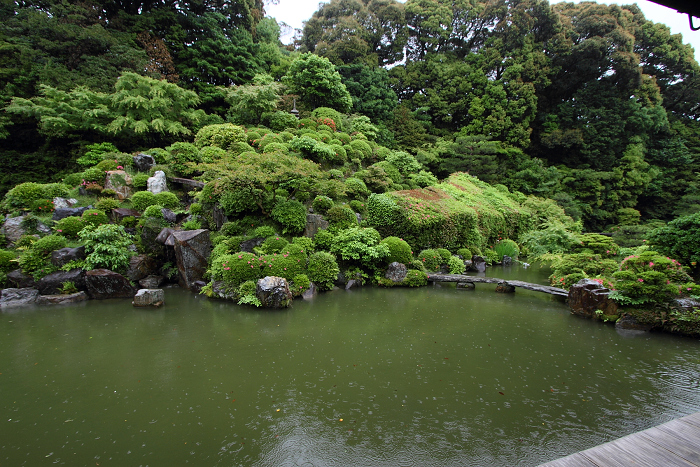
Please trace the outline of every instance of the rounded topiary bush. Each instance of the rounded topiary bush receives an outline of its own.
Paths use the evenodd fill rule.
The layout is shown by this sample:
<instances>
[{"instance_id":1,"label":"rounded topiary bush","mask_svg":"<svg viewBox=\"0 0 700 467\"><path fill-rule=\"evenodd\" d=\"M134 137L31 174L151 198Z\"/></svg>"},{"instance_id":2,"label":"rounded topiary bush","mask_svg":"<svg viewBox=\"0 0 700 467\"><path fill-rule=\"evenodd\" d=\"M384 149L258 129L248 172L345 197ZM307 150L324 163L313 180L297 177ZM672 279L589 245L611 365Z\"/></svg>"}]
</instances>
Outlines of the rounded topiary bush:
<instances>
[{"instance_id":1,"label":"rounded topiary bush","mask_svg":"<svg viewBox=\"0 0 700 467\"><path fill-rule=\"evenodd\" d=\"M332 229L337 230L341 230L358 226L358 221L354 211L346 206L335 205L328 210L325 217L329 222Z\"/></svg>"},{"instance_id":2,"label":"rounded topiary bush","mask_svg":"<svg viewBox=\"0 0 700 467\"><path fill-rule=\"evenodd\" d=\"M144 211L142 217L147 218L165 219L164 218L164 216L162 212L163 207L160 205L155 204L157 205L152 205L147 207Z\"/></svg>"},{"instance_id":3,"label":"rounded topiary bush","mask_svg":"<svg viewBox=\"0 0 700 467\"><path fill-rule=\"evenodd\" d=\"M435 250L437 251L437 252L440 256L442 261L441 264L447 264L452 255L449 250L448 250L444 248L439 248Z\"/></svg>"},{"instance_id":4,"label":"rounded topiary bush","mask_svg":"<svg viewBox=\"0 0 700 467\"><path fill-rule=\"evenodd\" d=\"M345 186L347 195L353 198L358 199L363 199L368 196L370 192L366 185L364 181L354 177L350 177L345 180Z\"/></svg>"},{"instance_id":5,"label":"rounded topiary bush","mask_svg":"<svg viewBox=\"0 0 700 467\"><path fill-rule=\"evenodd\" d=\"M438 251L434 249L427 249L420 252L418 256L418 260L422 262L424 266L427 271L432 272L438 271L443 260L442 257Z\"/></svg>"},{"instance_id":6,"label":"rounded topiary bush","mask_svg":"<svg viewBox=\"0 0 700 467\"><path fill-rule=\"evenodd\" d=\"M390 254L386 261L387 265L393 262L397 262L405 264L409 264L413 259L412 251L410 245L402 239L394 236L390 236L383 239L380 243L385 245L389 248Z\"/></svg>"},{"instance_id":7,"label":"rounded topiary bush","mask_svg":"<svg viewBox=\"0 0 700 467\"><path fill-rule=\"evenodd\" d=\"M133 194L130 199L133 208L140 211L144 211L148 207L152 205L158 204L156 200L155 196L152 192L148 191L140 191Z\"/></svg>"},{"instance_id":8,"label":"rounded topiary bush","mask_svg":"<svg viewBox=\"0 0 700 467\"><path fill-rule=\"evenodd\" d=\"M16 256L14 252L4 250L0 250L0 272L5 273L10 271L16 268L16 264L14 260Z\"/></svg>"},{"instance_id":9,"label":"rounded topiary bush","mask_svg":"<svg viewBox=\"0 0 700 467\"><path fill-rule=\"evenodd\" d=\"M450 274L464 274L466 270L466 265L465 267L464 261L456 256L451 256L447 262Z\"/></svg>"},{"instance_id":10,"label":"rounded topiary bush","mask_svg":"<svg viewBox=\"0 0 700 467\"><path fill-rule=\"evenodd\" d=\"M78 234L86 225L85 221L80 217L72 216L61 219L56 222L54 229L57 235L61 235L65 237L74 239L78 237Z\"/></svg>"},{"instance_id":11,"label":"rounded topiary bush","mask_svg":"<svg viewBox=\"0 0 700 467\"><path fill-rule=\"evenodd\" d=\"M300 296L305 290L309 289L311 282L306 274L296 274L292 279L292 284L289 286L294 296Z\"/></svg>"},{"instance_id":12,"label":"rounded topiary bush","mask_svg":"<svg viewBox=\"0 0 700 467\"><path fill-rule=\"evenodd\" d=\"M272 218L283 226L283 233L302 233L306 225L306 209L302 203L296 200L283 200L276 204L271 213Z\"/></svg>"},{"instance_id":13,"label":"rounded topiary bush","mask_svg":"<svg viewBox=\"0 0 700 467\"><path fill-rule=\"evenodd\" d=\"M267 238L260 247L265 253L270 254L279 252L288 245L288 241L282 237L274 235Z\"/></svg>"},{"instance_id":14,"label":"rounded topiary bush","mask_svg":"<svg viewBox=\"0 0 700 467\"><path fill-rule=\"evenodd\" d=\"M119 200L112 198L100 198L95 204L95 208L108 212L121 206L121 202Z\"/></svg>"},{"instance_id":15,"label":"rounded topiary bush","mask_svg":"<svg viewBox=\"0 0 700 467\"><path fill-rule=\"evenodd\" d=\"M335 256L327 252L320 251L310 255L308 262L307 273L309 280L315 283L320 290L328 290L332 289L340 271Z\"/></svg>"},{"instance_id":16,"label":"rounded topiary bush","mask_svg":"<svg viewBox=\"0 0 700 467\"><path fill-rule=\"evenodd\" d=\"M220 280L226 282L226 284L235 286L240 284L249 280L256 280L261 277L261 263L256 255L252 253L242 252L238 253L218 256L212 260L212 265L210 269L212 279L216 281Z\"/></svg>"},{"instance_id":17,"label":"rounded topiary bush","mask_svg":"<svg viewBox=\"0 0 700 467\"><path fill-rule=\"evenodd\" d=\"M107 224L109 223L109 219L105 212L101 210L97 209L89 209L84 211L81 217L87 226L88 225L97 226Z\"/></svg>"},{"instance_id":18,"label":"rounded topiary bush","mask_svg":"<svg viewBox=\"0 0 700 467\"><path fill-rule=\"evenodd\" d=\"M66 238L62 236L58 235L48 235L41 238L32 244L31 249L43 255L47 255L56 250L66 247Z\"/></svg>"},{"instance_id":19,"label":"rounded topiary bush","mask_svg":"<svg viewBox=\"0 0 700 467\"><path fill-rule=\"evenodd\" d=\"M467 248L461 248L457 250L456 254L460 256L465 260L471 260L473 255L472 254L471 250Z\"/></svg>"},{"instance_id":20,"label":"rounded topiary bush","mask_svg":"<svg viewBox=\"0 0 700 467\"><path fill-rule=\"evenodd\" d=\"M334 202L330 197L323 195L318 195L314 200L312 204L314 211L321 213L325 213L334 206Z\"/></svg>"},{"instance_id":21,"label":"rounded topiary bush","mask_svg":"<svg viewBox=\"0 0 700 467\"><path fill-rule=\"evenodd\" d=\"M155 203L163 207L171 210L176 209L180 207L180 202L178 196L171 192L161 192L154 195Z\"/></svg>"},{"instance_id":22,"label":"rounded topiary bush","mask_svg":"<svg viewBox=\"0 0 700 467\"><path fill-rule=\"evenodd\" d=\"M413 269L409 269L405 279L401 284L410 287L419 287L426 286L428 282L427 275L424 271L420 270Z\"/></svg>"},{"instance_id":23,"label":"rounded topiary bush","mask_svg":"<svg viewBox=\"0 0 700 467\"><path fill-rule=\"evenodd\" d=\"M194 142L197 147L201 148L207 146L215 146L224 149L228 149L233 143L245 141L246 137L245 130L241 127L227 122L222 124L207 125L201 128L196 134Z\"/></svg>"},{"instance_id":24,"label":"rounded topiary bush","mask_svg":"<svg viewBox=\"0 0 700 467\"><path fill-rule=\"evenodd\" d=\"M307 264L307 255L299 245L289 244L278 253L269 254L262 257L263 262L262 269L264 275L268 275L287 278L285 279L290 280L295 276L305 272Z\"/></svg>"}]
</instances>

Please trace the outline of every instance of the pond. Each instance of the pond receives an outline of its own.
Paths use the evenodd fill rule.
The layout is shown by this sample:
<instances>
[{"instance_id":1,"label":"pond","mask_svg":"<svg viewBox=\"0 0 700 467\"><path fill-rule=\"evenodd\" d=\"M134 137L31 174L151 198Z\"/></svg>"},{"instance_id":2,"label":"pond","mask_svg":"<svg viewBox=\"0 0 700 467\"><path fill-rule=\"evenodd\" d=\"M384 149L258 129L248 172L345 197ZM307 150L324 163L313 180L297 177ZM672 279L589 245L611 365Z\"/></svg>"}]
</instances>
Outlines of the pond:
<instances>
[{"instance_id":1,"label":"pond","mask_svg":"<svg viewBox=\"0 0 700 467\"><path fill-rule=\"evenodd\" d=\"M447 286L416 289L359 289L326 293L308 302L296 301L291 309L280 311L261 310L203 298L176 288L166 289L166 306L157 310L134 309L127 300L90 301L77 306L23 309L0 314L0 424L0 465L109 465L394 466L536 465L700 410L700 342L669 335L621 335L611 326L574 317L563 303L544 294L519 290L514 294L495 294L493 285L479 284L474 292ZM533 283L542 272L526 271Z\"/></svg>"}]
</instances>

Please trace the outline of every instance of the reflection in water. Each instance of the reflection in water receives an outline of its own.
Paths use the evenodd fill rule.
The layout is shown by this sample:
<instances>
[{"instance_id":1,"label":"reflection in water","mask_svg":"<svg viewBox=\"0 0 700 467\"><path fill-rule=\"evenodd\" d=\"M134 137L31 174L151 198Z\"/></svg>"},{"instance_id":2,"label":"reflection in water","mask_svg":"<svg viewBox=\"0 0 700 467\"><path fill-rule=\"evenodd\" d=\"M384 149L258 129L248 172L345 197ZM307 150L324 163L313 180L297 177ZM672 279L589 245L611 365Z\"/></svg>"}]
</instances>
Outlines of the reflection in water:
<instances>
[{"instance_id":1,"label":"reflection in water","mask_svg":"<svg viewBox=\"0 0 700 467\"><path fill-rule=\"evenodd\" d=\"M159 310L136 310L126 301L91 302L77 307L34 309L0 315L0 377L3 436L0 440L0 464L17 465L69 464L160 465L250 465L263 466L342 465L363 466L534 465L700 410L700 346L697 341L664 335L619 336L612 327L572 317L561 302L533 292L519 290L514 294L494 294L495 285L479 284L474 292L447 286L418 289L366 289L328 293L284 311L259 310L205 299L174 288L166 291L166 306Z\"/></svg>"}]
</instances>

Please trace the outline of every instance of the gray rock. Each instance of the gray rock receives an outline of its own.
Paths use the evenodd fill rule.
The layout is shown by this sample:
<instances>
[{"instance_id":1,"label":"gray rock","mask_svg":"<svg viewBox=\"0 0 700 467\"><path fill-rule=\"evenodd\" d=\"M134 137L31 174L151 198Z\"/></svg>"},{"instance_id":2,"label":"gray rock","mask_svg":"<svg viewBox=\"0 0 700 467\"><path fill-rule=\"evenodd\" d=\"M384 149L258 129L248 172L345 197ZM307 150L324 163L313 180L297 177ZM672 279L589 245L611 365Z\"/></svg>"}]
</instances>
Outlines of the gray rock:
<instances>
[{"instance_id":1,"label":"gray rock","mask_svg":"<svg viewBox=\"0 0 700 467\"><path fill-rule=\"evenodd\" d=\"M112 216L112 220L117 223L121 223L122 220L126 217L132 217L137 218L141 217L141 213L138 210L125 208L116 208L112 210L111 214Z\"/></svg>"},{"instance_id":2,"label":"gray rock","mask_svg":"<svg viewBox=\"0 0 700 467\"><path fill-rule=\"evenodd\" d=\"M177 221L177 216L172 210L165 208L164 208L160 210L163 216L163 217L167 222L171 224L175 224Z\"/></svg>"},{"instance_id":3,"label":"gray rock","mask_svg":"<svg viewBox=\"0 0 700 467\"><path fill-rule=\"evenodd\" d=\"M407 269L406 265L398 262L393 262L389 264L384 277L391 280L396 283L401 282L406 278L407 273Z\"/></svg>"},{"instance_id":4,"label":"gray rock","mask_svg":"<svg viewBox=\"0 0 700 467\"><path fill-rule=\"evenodd\" d=\"M140 287L147 289L155 289L159 287L165 280L164 276L158 275L150 275L138 281Z\"/></svg>"},{"instance_id":5,"label":"gray rock","mask_svg":"<svg viewBox=\"0 0 700 467\"><path fill-rule=\"evenodd\" d=\"M649 332L653 327L653 325L640 323L632 316L625 314L615 323L616 330L636 331Z\"/></svg>"},{"instance_id":6,"label":"gray rock","mask_svg":"<svg viewBox=\"0 0 700 467\"><path fill-rule=\"evenodd\" d=\"M174 246L174 241L171 237L175 230L171 228L167 227L162 229L155 239L155 241L161 244L168 246Z\"/></svg>"},{"instance_id":7,"label":"gray rock","mask_svg":"<svg viewBox=\"0 0 700 467\"><path fill-rule=\"evenodd\" d=\"M144 153L140 153L133 157L133 163L137 170L141 172L147 172L154 166L156 162L153 156Z\"/></svg>"},{"instance_id":8,"label":"gray rock","mask_svg":"<svg viewBox=\"0 0 700 467\"><path fill-rule=\"evenodd\" d=\"M212 292L214 297L222 299L233 300L236 298L235 289L230 289L224 281L214 281L212 284Z\"/></svg>"},{"instance_id":9,"label":"gray rock","mask_svg":"<svg viewBox=\"0 0 700 467\"><path fill-rule=\"evenodd\" d=\"M291 305L293 297L286 279L274 276L267 276L258 280L256 287L256 296L260 301L263 307L272 308L285 308Z\"/></svg>"},{"instance_id":10,"label":"gray rock","mask_svg":"<svg viewBox=\"0 0 700 467\"><path fill-rule=\"evenodd\" d=\"M502 263L505 267L506 266L512 265L513 260L510 256L504 255L502 259Z\"/></svg>"},{"instance_id":11,"label":"gray rock","mask_svg":"<svg viewBox=\"0 0 700 467\"><path fill-rule=\"evenodd\" d=\"M159 307L164 304L164 289L139 289L133 299L132 305L136 307L146 307L150 306Z\"/></svg>"},{"instance_id":12,"label":"gray rock","mask_svg":"<svg viewBox=\"0 0 700 467\"><path fill-rule=\"evenodd\" d=\"M480 256L476 255L472 257L472 268L478 272L485 272L486 267L486 263L484 258Z\"/></svg>"},{"instance_id":13,"label":"gray rock","mask_svg":"<svg viewBox=\"0 0 700 467\"><path fill-rule=\"evenodd\" d=\"M157 265L155 261L151 256L144 254L139 254L141 255L132 256L129 261L129 266L126 275L131 281L138 281L156 272Z\"/></svg>"},{"instance_id":14,"label":"gray rock","mask_svg":"<svg viewBox=\"0 0 700 467\"><path fill-rule=\"evenodd\" d=\"M0 290L0 309L10 308L32 304L35 302L39 294L38 290L31 288L8 288Z\"/></svg>"},{"instance_id":15,"label":"gray rock","mask_svg":"<svg viewBox=\"0 0 700 467\"><path fill-rule=\"evenodd\" d=\"M67 208L58 208L54 210L52 217L52 221L57 221L67 217L78 217L82 216L83 212L90 208L88 207L84 207L74 208L71 207Z\"/></svg>"},{"instance_id":16,"label":"gray rock","mask_svg":"<svg viewBox=\"0 0 700 467\"><path fill-rule=\"evenodd\" d=\"M618 314L618 304L609 298L610 290L604 287L596 281L591 279L582 279L569 289L568 302L573 314L589 318L597 317L599 309L605 315L614 315Z\"/></svg>"},{"instance_id":17,"label":"gray rock","mask_svg":"<svg viewBox=\"0 0 700 467\"><path fill-rule=\"evenodd\" d=\"M212 212L215 225L217 230L220 230L224 223L228 221L227 217L223 210L217 205L215 205Z\"/></svg>"},{"instance_id":18,"label":"gray rock","mask_svg":"<svg viewBox=\"0 0 700 467\"><path fill-rule=\"evenodd\" d=\"M41 295L50 295L59 294L64 282L72 282L78 290L86 290L85 273L82 269L76 268L69 271L59 271L45 276L38 281L37 287Z\"/></svg>"},{"instance_id":19,"label":"gray rock","mask_svg":"<svg viewBox=\"0 0 700 467\"><path fill-rule=\"evenodd\" d=\"M200 281L195 281L190 288L191 292L198 294L201 293L202 288L206 286L207 284L208 283L202 280L198 280Z\"/></svg>"},{"instance_id":20,"label":"gray rock","mask_svg":"<svg viewBox=\"0 0 700 467\"><path fill-rule=\"evenodd\" d=\"M32 276L22 273L20 269L17 269L12 271L7 274L7 279L17 288L33 288L36 286L36 282Z\"/></svg>"},{"instance_id":21,"label":"gray rock","mask_svg":"<svg viewBox=\"0 0 700 467\"><path fill-rule=\"evenodd\" d=\"M466 269L464 270L470 270L472 267L473 263L471 259L466 259L465 258L464 263Z\"/></svg>"},{"instance_id":22,"label":"gray rock","mask_svg":"<svg viewBox=\"0 0 700 467\"><path fill-rule=\"evenodd\" d=\"M84 246L80 246L75 248L68 248L68 247L53 251L51 254L51 263L55 266L59 268L71 261L76 260L84 259L86 257L85 248Z\"/></svg>"},{"instance_id":23,"label":"gray rock","mask_svg":"<svg viewBox=\"0 0 700 467\"><path fill-rule=\"evenodd\" d=\"M54 209L65 208L70 208L79 202L78 201L78 200L72 198L68 199L60 197L55 197L53 200Z\"/></svg>"},{"instance_id":24,"label":"gray rock","mask_svg":"<svg viewBox=\"0 0 700 467\"><path fill-rule=\"evenodd\" d=\"M155 172L154 176L149 178L147 181L147 189L153 193L157 194L161 192L168 191L165 173L159 170Z\"/></svg>"},{"instance_id":25,"label":"gray rock","mask_svg":"<svg viewBox=\"0 0 700 467\"><path fill-rule=\"evenodd\" d=\"M329 222L323 218L323 216L316 214L307 214L306 227L305 225L304 236L311 238L313 238L319 230L324 230L328 228Z\"/></svg>"},{"instance_id":26,"label":"gray rock","mask_svg":"<svg viewBox=\"0 0 700 467\"><path fill-rule=\"evenodd\" d=\"M475 290L475 284L472 282L457 282L456 285L456 289L463 290Z\"/></svg>"},{"instance_id":27,"label":"gray rock","mask_svg":"<svg viewBox=\"0 0 700 467\"><path fill-rule=\"evenodd\" d=\"M301 295L304 300L310 300L317 296L318 294L318 289L316 285L312 282L311 282L309 288L303 292L302 293Z\"/></svg>"},{"instance_id":28,"label":"gray rock","mask_svg":"<svg viewBox=\"0 0 700 467\"><path fill-rule=\"evenodd\" d=\"M36 300L36 305L49 305L70 304L85 301L88 299L88 295L83 291L81 291L71 294L39 295Z\"/></svg>"},{"instance_id":29,"label":"gray rock","mask_svg":"<svg viewBox=\"0 0 700 467\"><path fill-rule=\"evenodd\" d=\"M107 171L106 174L105 189L111 189L115 191L117 196L120 200L124 200L130 197L133 191L132 186L132 177L123 170L114 170L112 171Z\"/></svg>"},{"instance_id":30,"label":"gray rock","mask_svg":"<svg viewBox=\"0 0 700 467\"><path fill-rule=\"evenodd\" d=\"M345 290L349 290L353 288L358 288L362 285L360 281L353 279L349 279L345 285Z\"/></svg>"},{"instance_id":31,"label":"gray rock","mask_svg":"<svg viewBox=\"0 0 700 467\"><path fill-rule=\"evenodd\" d=\"M239 247L241 252L248 252L252 253L254 248L263 244L266 238L263 237L255 238L241 242Z\"/></svg>"},{"instance_id":32,"label":"gray rock","mask_svg":"<svg viewBox=\"0 0 700 467\"><path fill-rule=\"evenodd\" d=\"M504 281L505 282L500 282L498 283L495 291L498 293L514 293L515 291L515 287L511 285Z\"/></svg>"},{"instance_id":33,"label":"gray rock","mask_svg":"<svg viewBox=\"0 0 700 467\"><path fill-rule=\"evenodd\" d=\"M85 279L88 294L91 298L96 299L123 298L132 298L136 291L127 278L113 271L106 269L96 269L87 272Z\"/></svg>"},{"instance_id":34,"label":"gray rock","mask_svg":"<svg viewBox=\"0 0 700 467\"><path fill-rule=\"evenodd\" d=\"M14 243L24 235L28 234L30 232L21 224L25 218L24 216L17 216L19 217L7 218L0 230L0 234L5 235L7 242L11 244ZM42 234L47 234L51 233L51 229L39 221L37 224L37 231Z\"/></svg>"},{"instance_id":35,"label":"gray rock","mask_svg":"<svg viewBox=\"0 0 700 467\"><path fill-rule=\"evenodd\" d=\"M209 230L202 229L187 231L174 231L172 235L179 274L180 278L179 283L184 288L191 289L196 281L201 281L208 267L208 260L211 250L210 234Z\"/></svg>"}]
</instances>

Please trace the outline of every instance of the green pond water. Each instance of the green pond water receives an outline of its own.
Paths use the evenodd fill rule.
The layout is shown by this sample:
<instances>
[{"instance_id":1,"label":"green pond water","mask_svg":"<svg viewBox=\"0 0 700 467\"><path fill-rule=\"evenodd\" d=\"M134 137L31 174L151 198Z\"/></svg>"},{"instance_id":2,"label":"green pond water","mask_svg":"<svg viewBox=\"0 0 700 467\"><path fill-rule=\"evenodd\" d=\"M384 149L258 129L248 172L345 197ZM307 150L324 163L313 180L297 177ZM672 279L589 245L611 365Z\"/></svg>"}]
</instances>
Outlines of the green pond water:
<instances>
[{"instance_id":1,"label":"green pond water","mask_svg":"<svg viewBox=\"0 0 700 467\"><path fill-rule=\"evenodd\" d=\"M494 294L495 285L479 284L474 292L447 286L416 289L361 289L331 292L283 311L262 310L203 298L177 288L166 289L166 305L159 310L134 309L128 300L91 301L75 306L23 309L0 313L0 466L85 465L148 466L198 465L251 466L486 466L536 465L699 410L700 343L696 340L665 335L619 334L613 327L571 316L566 305L550 296L518 289L515 294ZM494 270L490 275L542 282L546 274L535 269Z\"/></svg>"}]
</instances>

